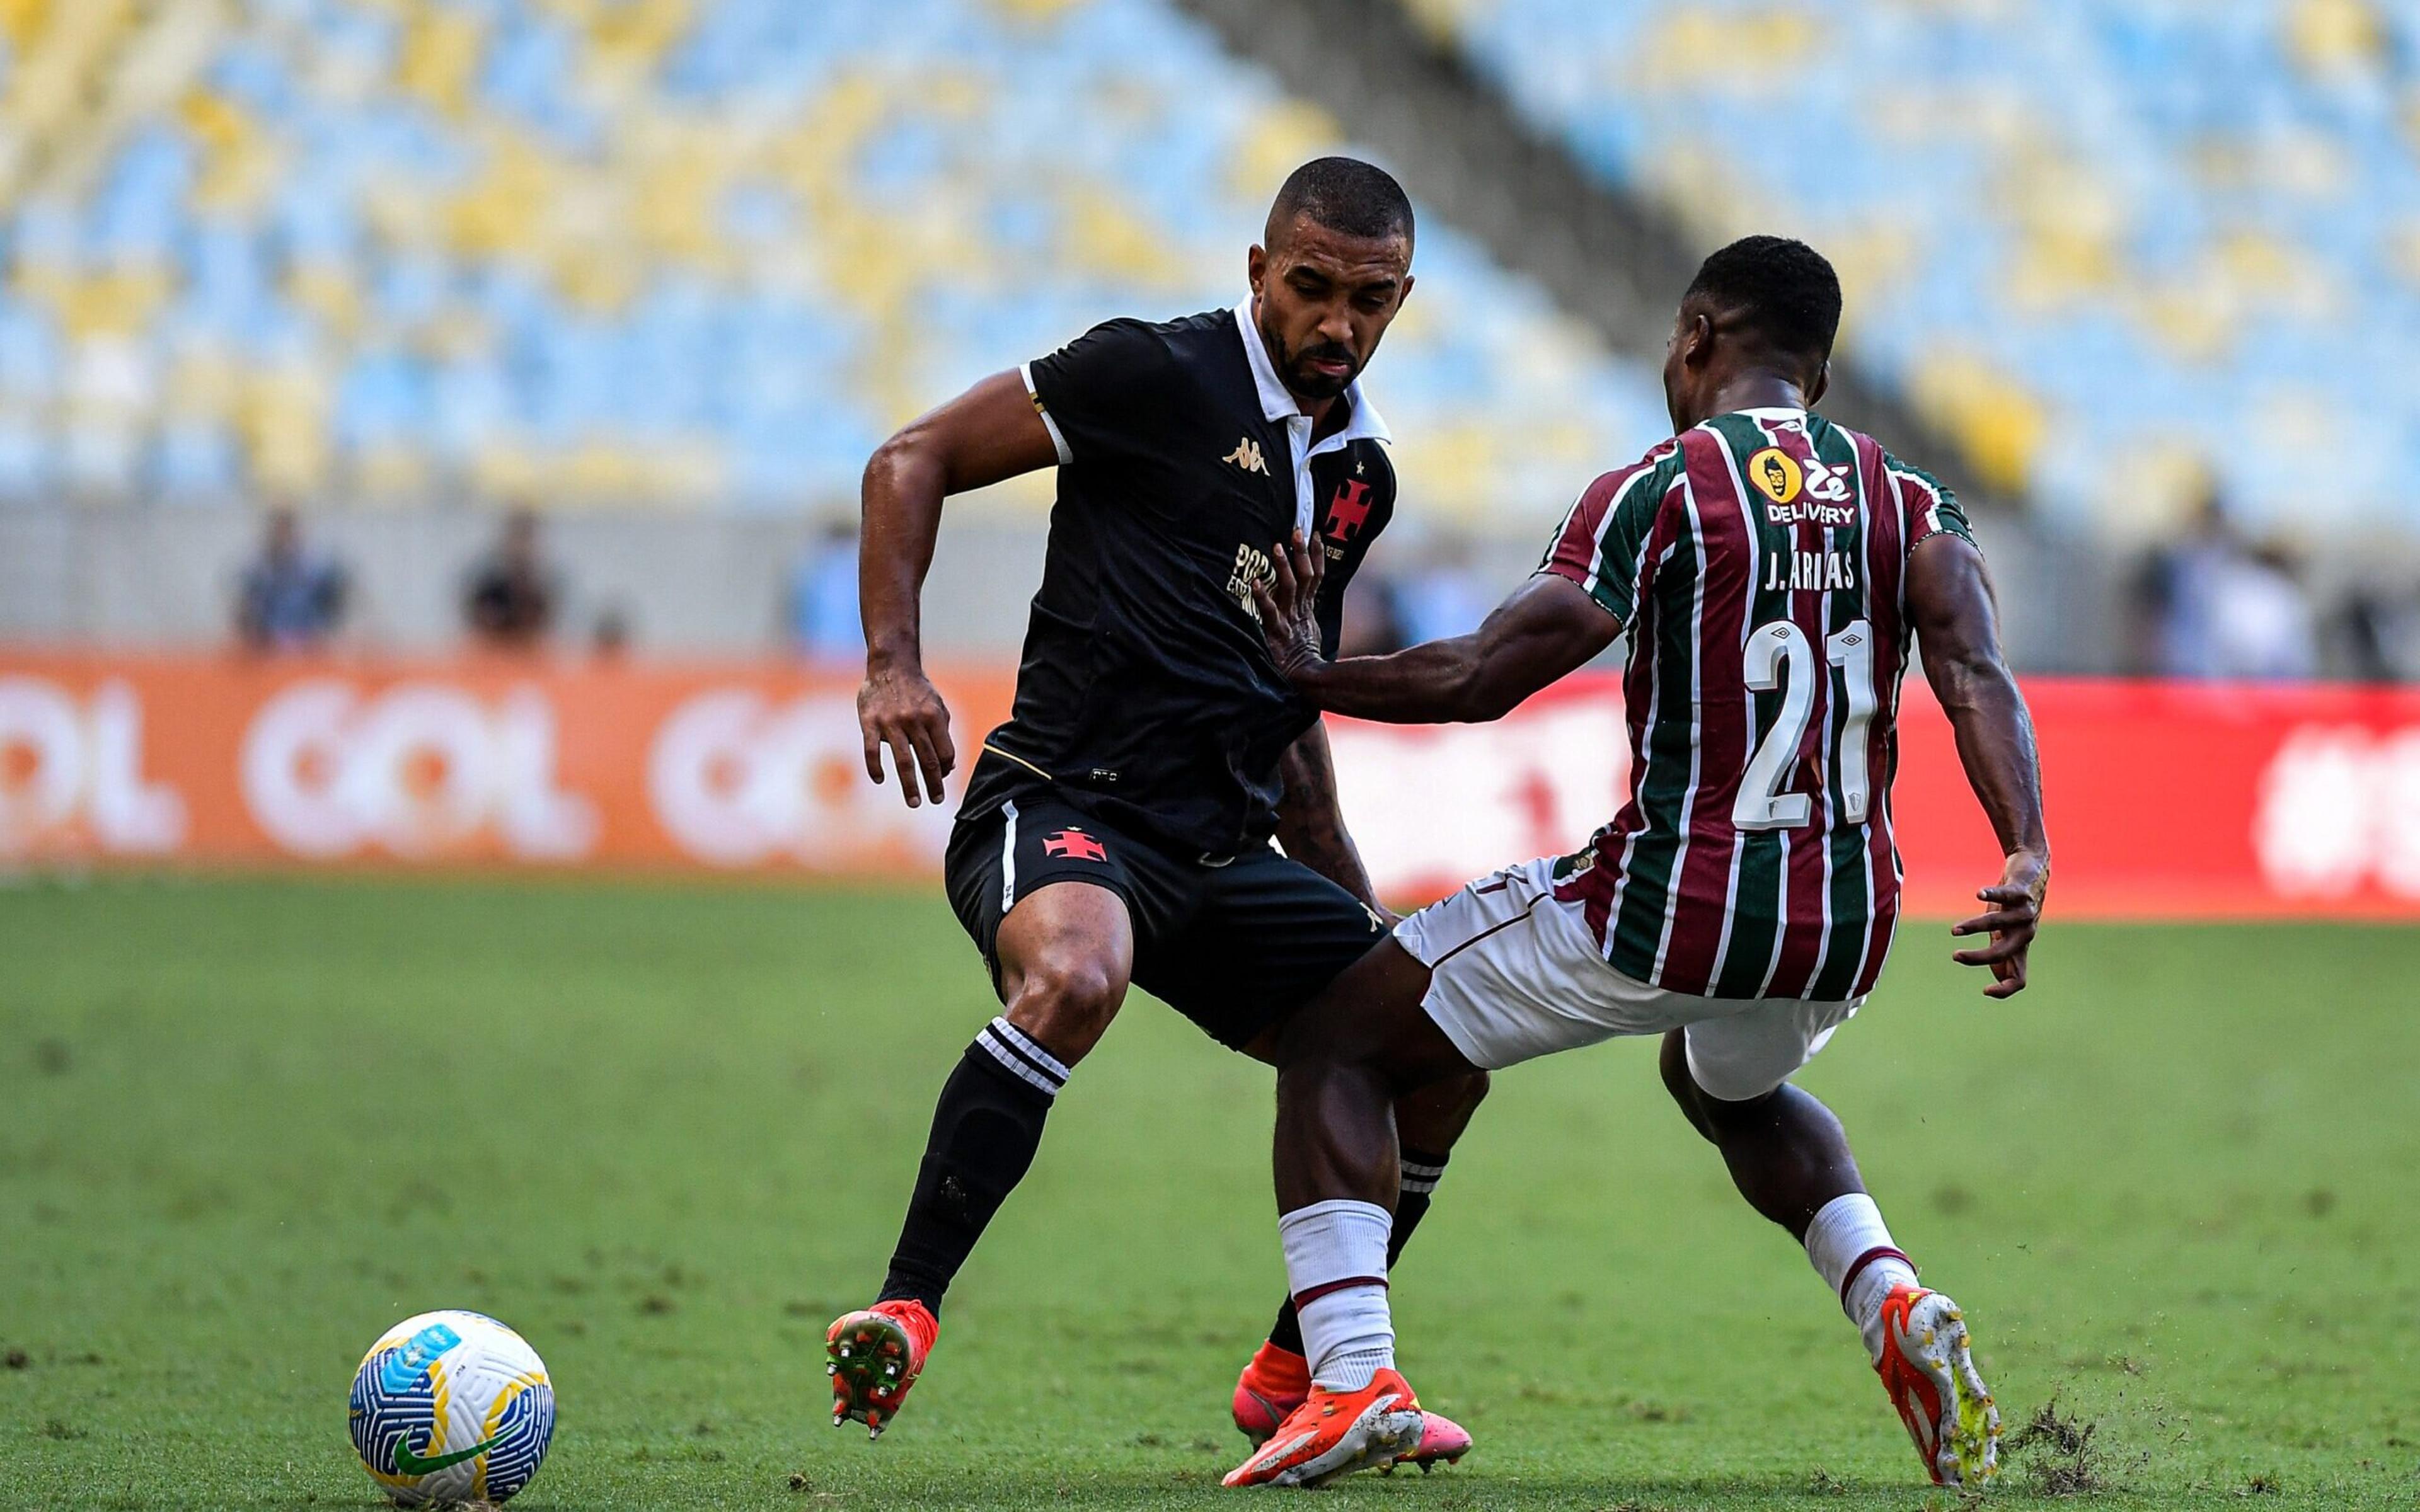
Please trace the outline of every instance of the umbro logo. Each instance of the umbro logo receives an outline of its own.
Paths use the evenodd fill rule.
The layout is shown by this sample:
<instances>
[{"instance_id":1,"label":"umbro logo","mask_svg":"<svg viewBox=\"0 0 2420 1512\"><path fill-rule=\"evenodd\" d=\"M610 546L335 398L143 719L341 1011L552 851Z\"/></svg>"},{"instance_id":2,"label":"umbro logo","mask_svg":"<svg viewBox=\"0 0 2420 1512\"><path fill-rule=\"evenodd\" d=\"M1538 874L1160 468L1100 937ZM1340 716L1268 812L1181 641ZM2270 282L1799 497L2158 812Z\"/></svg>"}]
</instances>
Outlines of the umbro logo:
<instances>
[{"instance_id":1,"label":"umbro logo","mask_svg":"<svg viewBox=\"0 0 2420 1512\"><path fill-rule=\"evenodd\" d=\"M1247 471L1268 475L1261 446L1249 437L1241 440L1233 452L1221 458L1225 462L1233 464Z\"/></svg>"}]
</instances>

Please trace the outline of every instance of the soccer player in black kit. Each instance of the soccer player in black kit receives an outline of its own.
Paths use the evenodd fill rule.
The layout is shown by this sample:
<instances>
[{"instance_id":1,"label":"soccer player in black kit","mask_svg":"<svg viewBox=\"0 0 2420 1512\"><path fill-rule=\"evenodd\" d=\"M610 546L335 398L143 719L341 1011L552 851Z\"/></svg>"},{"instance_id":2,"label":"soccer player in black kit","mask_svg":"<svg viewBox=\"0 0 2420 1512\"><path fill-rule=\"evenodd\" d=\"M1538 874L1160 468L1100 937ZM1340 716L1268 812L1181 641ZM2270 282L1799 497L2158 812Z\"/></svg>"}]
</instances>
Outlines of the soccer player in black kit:
<instances>
[{"instance_id":1,"label":"soccer player in black kit","mask_svg":"<svg viewBox=\"0 0 2420 1512\"><path fill-rule=\"evenodd\" d=\"M1413 210L1392 177L1355 159L1322 158L1288 177L1248 259L1250 296L1235 308L1158 323L1112 319L1051 355L985 379L887 440L865 471L861 579L869 663L859 702L869 776L882 782L885 749L909 805L939 800L956 756L944 703L920 667L918 602L946 496L1055 464L1058 493L1009 722L984 737L946 856L949 900L987 963L1005 1011L979 1033L945 1083L901 1235L876 1303L836 1320L827 1335L836 1425L856 1418L879 1436L930 1357L944 1290L1034 1156L1052 1101L1137 984L1164 999L1225 1046L1267 1060L1280 1025L1380 940L1388 922L1342 820L1324 727L1278 673L1258 626L1254 590L1272 577L1266 545L1299 531L1329 558L1317 618L1332 653L1347 585L1395 506L1386 428L1357 379L1412 286ZM1452 1145L1486 1088L1483 1073L1431 1088L1397 1108L1404 1178L1392 1233L1398 1250L1417 1224ZM1311 1389L1292 1298L1233 1396L1236 1425L1258 1443ZM1459 1458L1469 1436L1433 1412L1413 1463Z\"/></svg>"}]
</instances>

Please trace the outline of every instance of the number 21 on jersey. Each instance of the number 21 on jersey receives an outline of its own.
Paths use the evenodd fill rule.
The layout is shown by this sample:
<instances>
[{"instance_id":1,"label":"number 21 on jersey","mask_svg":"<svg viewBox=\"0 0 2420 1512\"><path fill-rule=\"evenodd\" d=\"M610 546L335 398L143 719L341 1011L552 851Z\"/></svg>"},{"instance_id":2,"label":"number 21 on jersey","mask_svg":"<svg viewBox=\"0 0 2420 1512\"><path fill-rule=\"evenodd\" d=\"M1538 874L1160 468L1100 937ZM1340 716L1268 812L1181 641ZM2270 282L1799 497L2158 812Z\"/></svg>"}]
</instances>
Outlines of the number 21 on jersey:
<instances>
[{"instance_id":1,"label":"number 21 on jersey","mask_svg":"<svg viewBox=\"0 0 2420 1512\"><path fill-rule=\"evenodd\" d=\"M1748 759L1731 814L1734 825L1745 831L1806 826L1813 818L1812 795L1802 792L1783 793L1813 710L1815 679L1828 668L1841 669L1847 700L1830 762L1838 778L1841 821L1863 824L1870 808L1868 733L1878 702L1872 673L1872 633L1869 622L1860 618L1825 640L1821 663L1805 631L1792 621L1775 621L1760 626L1749 636L1744 653L1743 677L1746 687L1756 692L1782 691L1782 708Z\"/></svg>"}]
</instances>

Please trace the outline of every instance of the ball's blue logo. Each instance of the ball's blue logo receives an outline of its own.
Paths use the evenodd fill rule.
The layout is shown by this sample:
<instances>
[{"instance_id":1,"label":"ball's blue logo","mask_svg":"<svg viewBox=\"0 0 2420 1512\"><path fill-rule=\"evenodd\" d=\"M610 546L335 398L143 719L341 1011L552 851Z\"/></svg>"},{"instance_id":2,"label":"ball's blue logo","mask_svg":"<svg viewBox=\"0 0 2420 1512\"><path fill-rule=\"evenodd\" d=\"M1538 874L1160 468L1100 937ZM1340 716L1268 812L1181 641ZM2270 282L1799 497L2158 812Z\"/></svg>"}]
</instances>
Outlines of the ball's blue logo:
<instances>
[{"instance_id":1,"label":"ball's blue logo","mask_svg":"<svg viewBox=\"0 0 2420 1512\"><path fill-rule=\"evenodd\" d=\"M460 1336L445 1323L435 1323L416 1333L400 1348L389 1353L380 1365L380 1383L388 1393L407 1392L422 1373L442 1355L461 1344Z\"/></svg>"}]
</instances>

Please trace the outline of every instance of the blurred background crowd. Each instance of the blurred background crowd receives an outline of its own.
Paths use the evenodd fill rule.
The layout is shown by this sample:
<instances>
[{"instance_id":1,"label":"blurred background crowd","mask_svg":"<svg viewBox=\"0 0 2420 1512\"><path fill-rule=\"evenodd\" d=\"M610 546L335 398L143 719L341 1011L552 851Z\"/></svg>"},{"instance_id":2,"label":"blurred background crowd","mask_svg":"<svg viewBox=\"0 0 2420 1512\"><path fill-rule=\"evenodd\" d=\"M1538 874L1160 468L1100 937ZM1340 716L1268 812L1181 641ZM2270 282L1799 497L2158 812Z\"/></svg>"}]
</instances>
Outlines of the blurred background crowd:
<instances>
[{"instance_id":1,"label":"blurred background crowd","mask_svg":"<svg viewBox=\"0 0 2420 1512\"><path fill-rule=\"evenodd\" d=\"M1833 412L1943 471L1973 503L2024 668L2203 677L2420 678L2420 401L2391 378L2420 339L2420 8L2366 0L0 0L0 636L79 643L430 650L465 643L611 654L857 656L853 521L857 471L883 434L918 410L1118 313L1158 316L1233 303L1269 193L1297 161L1342 146L1386 161L1421 204L1417 292L1367 378L1395 434L1404 502L1351 628L1372 649L1466 629L1522 574L1574 492L1666 432L1657 372L1672 301L1703 250L1749 229L1804 235L1840 266L1849 298ZM1019 635L1050 501L1047 475L956 505L927 602L937 653L998 657Z\"/></svg>"}]
</instances>

